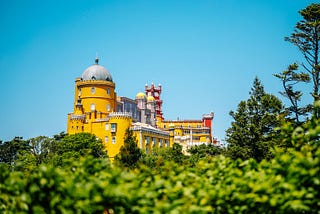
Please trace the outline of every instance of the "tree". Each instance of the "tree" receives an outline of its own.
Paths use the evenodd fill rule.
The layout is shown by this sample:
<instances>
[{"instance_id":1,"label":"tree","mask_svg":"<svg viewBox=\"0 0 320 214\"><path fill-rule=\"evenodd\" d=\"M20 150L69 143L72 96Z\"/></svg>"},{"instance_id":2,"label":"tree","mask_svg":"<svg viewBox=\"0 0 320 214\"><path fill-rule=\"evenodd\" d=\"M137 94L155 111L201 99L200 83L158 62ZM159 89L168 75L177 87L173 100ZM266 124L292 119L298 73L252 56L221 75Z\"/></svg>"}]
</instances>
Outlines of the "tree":
<instances>
[{"instance_id":1,"label":"tree","mask_svg":"<svg viewBox=\"0 0 320 214\"><path fill-rule=\"evenodd\" d=\"M106 157L106 153L103 146L102 141L95 136L95 135L88 133L79 133L71 135L66 135L59 143L58 147L56 152L60 155L63 155L67 153L71 154L76 157L85 156L90 155L96 158L105 157Z\"/></svg>"},{"instance_id":2,"label":"tree","mask_svg":"<svg viewBox=\"0 0 320 214\"><path fill-rule=\"evenodd\" d=\"M21 153L30 149L30 147L27 141L23 140L22 137L15 137L13 140L5 142L1 142L0 147L0 163L6 163L12 165Z\"/></svg>"},{"instance_id":3,"label":"tree","mask_svg":"<svg viewBox=\"0 0 320 214\"><path fill-rule=\"evenodd\" d=\"M207 144L209 145L202 144L202 145L190 147L187 151L191 154L189 157L189 162L194 165L201 159L216 156L221 154L224 152L223 148L212 144Z\"/></svg>"},{"instance_id":4,"label":"tree","mask_svg":"<svg viewBox=\"0 0 320 214\"><path fill-rule=\"evenodd\" d=\"M311 77L313 85L313 90L312 95L315 101L320 100L319 91L319 74L320 70L319 59L319 52L320 30L320 4L315 3L308 6L300 11L299 12L303 19L296 24L294 31L289 37L285 37L285 40L288 41L297 47L301 52L306 60L306 64L302 64L303 67ZM313 114L319 119L319 113L314 109Z\"/></svg>"},{"instance_id":5,"label":"tree","mask_svg":"<svg viewBox=\"0 0 320 214\"><path fill-rule=\"evenodd\" d=\"M116 155L115 160L121 165L125 167L132 168L138 167L137 166L138 162L140 161L143 155L143 154L140 148L138 148L137 144L137 140L135 136L133 134L132 130L128 129L127 128L124 139L124 144L120 149L120 153Z\"/></svg>"},{"instance_id":6,"label":"tree","mask_svg":"<svg viewBox=\"0 0 320 214\"><path fill-rule=\"evenodd\" d=\"M253 88L251 90L249 99L246 101L241 101L236 112L231 111L230 116L235 120L231 123L231 127L226 132L226 141L228 142L227 155L229 155L235 159L239 158L244 159L254 158L258 161L271 157L270 148L276 143L277 133L274 129L280 122L278 116L283 112L283 106L280 100L273 95L265 93L263 86L258 78L256 77L253 84Z\"/></svg>"},{"instance_id":7,"label":"tree","mask_svg":"<svg viewBox=\"0 0 320 214\"><path fill-rule=\"evenodd\" d=\"M310 76L306 73L301 72L297 72L298 68L298 64L296 63L295 63L288 66L287 70L283 71L283 72L278 74L274 74L274 76L278 78L282 81L282 85L284 89L284 91L279 93L282 95L288 99L289 99L291 106L287 108L286 109L288 113L289 117L293 115L290 119L295 121L297 125L300 125L300 117L302 116L306 116L309 111L310 111L310 107L309 105L301 107L299 104L299 102L303 93L299 91L293 89L293 86L299 83L304 82L306 83L310 81Z\"/></svg>"},{"instance_id":8,"label":"tree","mask_svg":"<svg viewBox=\"0 0 320 214\"><path fill-rule=\"evenodd\" d=\"M64 136L61 140L55 142L55 149L54 154L52 158L53 165L68 165L70 161L72 161L81 157L91 156L95 158L103 158L108 157L101 140L94 135L89 133L76 133L78 134L68 135Z\"/></svg>"}]
</instances>

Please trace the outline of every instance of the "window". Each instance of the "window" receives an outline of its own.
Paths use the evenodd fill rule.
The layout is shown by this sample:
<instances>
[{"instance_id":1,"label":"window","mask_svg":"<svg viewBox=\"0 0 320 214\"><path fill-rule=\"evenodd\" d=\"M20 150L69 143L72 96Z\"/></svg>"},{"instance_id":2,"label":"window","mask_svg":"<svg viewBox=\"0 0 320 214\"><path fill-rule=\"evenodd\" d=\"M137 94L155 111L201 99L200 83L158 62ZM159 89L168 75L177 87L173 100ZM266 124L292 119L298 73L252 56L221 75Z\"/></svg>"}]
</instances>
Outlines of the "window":
<instances>
[{"instance_id":1,"label":"window","mask_svg":"<svg viewBox=\"0 0 320 214\"><path fill-rule=\"evenodd\" d=\"M153 146L154 148L156 145L156 138L152 138Z\"/></svg>"},{"instance_id":2,"label":"window","mask_svg":"<svg viewBox=\"0 0 320 214\"><path fill-rule=\"evenodd\" d=\"M105 124L105 130L109 130L109 124Z\"/></svg>"},{"instance_id":3,"label":"window","mask_svg":"<svg viewBox=\"0 0 320 214\"><path fill-rule=\"evenodd\" d=\"M117 124L113 123L111 125L111 132L116 132L116 125Z\"/></svg>"},{"instance_id":4,"label":"window","mask_svg":"<svg viewBox=\"0 0 320 214\"><path fill-rule=\"evenodd\" d=\"M106 106L106 110L109 111L110 111L110 104L107 104Z\"/></svg>"},{"instance_id":5,"label":"window","mask_svg":"<svg viewBox=\"0 0 320 214\"><path fill-rule=\"evenodd\" d=\"M163 147L163 139L159 139L160 148L161 147Z\"/></svg>"},{"instance_id":6,"label":"window","mask_svg":"<svg viewBox=\"0 0 320 214\"><path fill-rule=\"evenodd\" d=\"M107 90L107 94L110 94L110 88L107 88L106 92Z\"/></svg>"},{"instance_id":7,"label":"window","mask_svg":"<svg viewBox=\"0 0 320 214\"><path fill-rule=\"evenodd\" d=\"M108 139L109 141L108 137L109 136L105 136L105 142L108 143Z\"/></svg>"},{"instance_id":8,"label":"window","mask_svg":"<svg viewBox=\"0 0 320 214\"><path fill-rule=\"evenodd\" d=\"M112 144L116 144L116 137L114 135L112 138Z\"/></svg>"},{"instance_id":9,"label":"window","mask_svg":"<svg viewBox=\"0 0 320 214\"><path fill-rule=\"evenodd\" d=\"M95 104L93 102L90 106L90 110L93 111L95 111Z\"/></svg>"},{"instance_id":10,"label":"window","mask_svg":"<svg viewBox=\"0 0 320 214\"><path fill-rule=\"evenodd\" d=\"M94 94L95 92L95 87L92 87L91 89L91 93Z\"/></svg>"}]
</instances>

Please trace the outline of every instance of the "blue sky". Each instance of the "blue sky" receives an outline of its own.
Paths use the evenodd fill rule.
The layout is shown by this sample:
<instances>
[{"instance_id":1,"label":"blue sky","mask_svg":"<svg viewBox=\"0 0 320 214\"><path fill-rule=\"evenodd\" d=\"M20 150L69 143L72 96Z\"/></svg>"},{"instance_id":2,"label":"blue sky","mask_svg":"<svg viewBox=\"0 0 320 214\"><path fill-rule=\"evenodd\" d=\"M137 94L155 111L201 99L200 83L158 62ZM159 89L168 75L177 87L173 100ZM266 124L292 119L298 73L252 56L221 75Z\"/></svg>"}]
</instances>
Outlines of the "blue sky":
<instances>
[{"instance_id":1,"label":"blue sky","mask_svg":"<svg viewBox=\"0 0 320 214\"><path fill-rule=\"evenodd\" d=\"M214 112L213 133L220 141L224 138L226 129L230 127L231 119L228 111L235 110L240 100L246 100L255 76L259 77L268 92L278 95L278 91L282 90L280 82L272 74L282 72L290 63L303 61L301 55L295 47L283 39L293 31L295 23L301 19L298 11L315 1L301 0L241 0L217 0L181 1L169 0L153 1L149 0L121 1L112 0L70 1L63 0L47 1L1 0L0 19L1 32L0 49L0 67L1 71L0 86L1 94L0 117L0 139L5 141L19 135L26 139L42 135L51 136L66 130L67 114L73 110L74 80L81 75L85 68L93 64L97 52L100 58L100 64L106 67L111 73L115 82L118 95L134 98L137 93L144 90L145 83L162 83L163 112L166 119L199 119L205 113Z\"/></svg>"}]
</instances>

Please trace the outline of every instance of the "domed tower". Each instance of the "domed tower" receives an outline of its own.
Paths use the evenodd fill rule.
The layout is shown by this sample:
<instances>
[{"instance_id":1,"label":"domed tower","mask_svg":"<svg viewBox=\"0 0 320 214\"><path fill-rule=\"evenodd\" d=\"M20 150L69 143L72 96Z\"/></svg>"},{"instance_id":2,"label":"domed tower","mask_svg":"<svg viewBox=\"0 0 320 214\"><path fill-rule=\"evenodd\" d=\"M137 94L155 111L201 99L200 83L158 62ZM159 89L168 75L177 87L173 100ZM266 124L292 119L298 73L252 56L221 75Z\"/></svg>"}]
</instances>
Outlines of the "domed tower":
<instances>
[{"instance_id":1,"label":"domed tower","mask_svg":"<svg viewBox=\"0 0 320 214\"><path fill-rule=\"evenodd\" d=\"M112 79L110 72L104 67L98 64L100 59L96 58L95 63L84 70L81 78L77 78L75 82L74 111L68 115L68 127L67 132L71 134L81 132L88 132L92 133L91 123L98 120L102 120L107 117L110 112L116 111L116 101L115 84ZM75 124L74 118L81 118L82 124ZM83 115L79 116L81 111Z\"/></svg>"},{"instance_id":2,"label":"domed tower","mask_svg":"<svg viewBox=\"0 0 320 214\"><path fill-rule=\"evenodd\" d=\"M136 96L137 106L139 109L141 113L140 112L141 116L140 114L140 120L142 123L146 123L146 116L147 118L146 109L146 96L143 92L139 92Z\"/></svg>"}]
</instances>

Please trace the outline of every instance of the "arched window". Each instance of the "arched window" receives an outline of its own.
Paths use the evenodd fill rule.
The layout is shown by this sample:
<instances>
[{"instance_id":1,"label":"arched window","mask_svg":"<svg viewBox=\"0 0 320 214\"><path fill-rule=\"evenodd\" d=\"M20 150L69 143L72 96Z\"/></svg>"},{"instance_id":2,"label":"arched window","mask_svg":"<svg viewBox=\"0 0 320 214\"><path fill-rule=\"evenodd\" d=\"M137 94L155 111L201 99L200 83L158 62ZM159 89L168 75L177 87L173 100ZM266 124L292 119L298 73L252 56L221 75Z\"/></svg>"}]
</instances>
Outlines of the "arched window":
<instances>
[{"instance_id":1,"label":"arched window","mask_svg":"<svg viewBox=\"0 0 320 214\"><path fill-rule=\"evenodd\" d=\"M93 103L91 103L90 108L91 111L95 111L95 104Z\"/></svg>"}]
</instances>

